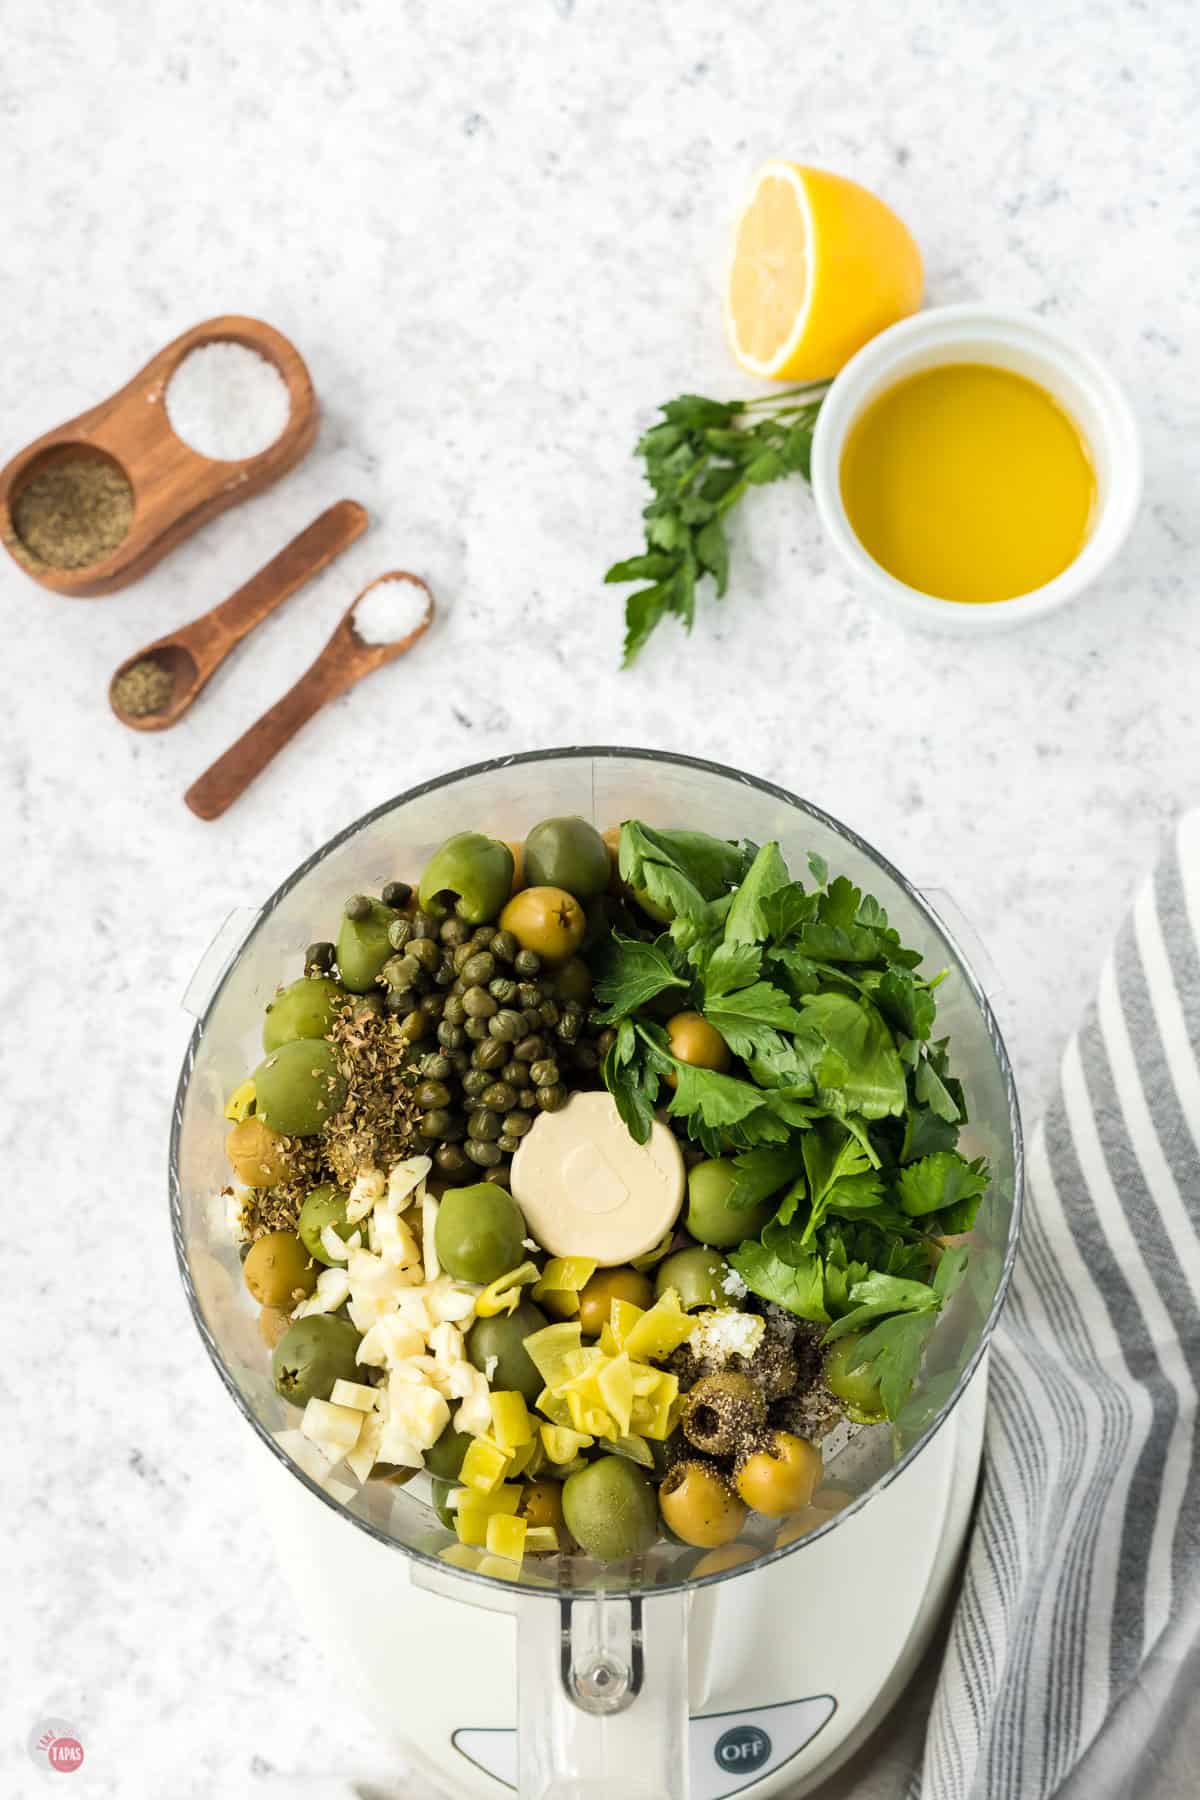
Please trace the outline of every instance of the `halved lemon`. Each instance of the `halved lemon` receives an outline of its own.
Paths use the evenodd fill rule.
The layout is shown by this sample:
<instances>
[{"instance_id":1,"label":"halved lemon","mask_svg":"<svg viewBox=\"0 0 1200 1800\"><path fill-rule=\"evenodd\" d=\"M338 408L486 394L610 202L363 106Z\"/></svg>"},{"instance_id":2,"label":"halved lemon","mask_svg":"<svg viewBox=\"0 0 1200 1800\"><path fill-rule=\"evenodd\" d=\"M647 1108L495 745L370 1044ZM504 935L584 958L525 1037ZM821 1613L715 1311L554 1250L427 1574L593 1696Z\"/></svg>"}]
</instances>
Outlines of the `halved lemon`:
<instances>
[{"instance_id":1,"label":"halved lemon","mask_svg":"<svg viewBox=\"0 0 1200 1800\"><path fill-rule=\"evenodd\" d=\"M742 366L755 375L798 381L829 379L874 335L917 310L922 299L923 275L920 251L905 225L882 201L860 185L835 173L773 160L759 170L750 199L737 225L727 291L727 317L733 352Z\"/></svg>"}]
</instances>

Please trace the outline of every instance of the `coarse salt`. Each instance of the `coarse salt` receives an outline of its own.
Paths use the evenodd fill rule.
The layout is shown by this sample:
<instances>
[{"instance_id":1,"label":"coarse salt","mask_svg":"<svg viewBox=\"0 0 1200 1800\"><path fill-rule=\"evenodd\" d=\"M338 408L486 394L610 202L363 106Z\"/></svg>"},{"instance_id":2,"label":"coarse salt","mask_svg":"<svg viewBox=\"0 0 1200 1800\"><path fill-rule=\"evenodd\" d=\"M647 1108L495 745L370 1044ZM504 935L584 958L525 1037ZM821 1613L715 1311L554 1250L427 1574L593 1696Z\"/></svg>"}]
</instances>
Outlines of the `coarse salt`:
<instances>
[{"instance_id":1,"label":"coarse salt","mask_svg":"<svg viewBox=\"0 0 1200 1800\"><path fill-rule=\"evenodd\" d=\"M385 578L375 583L362 597L353 612L353 629L364 643L373 645L388 644L408 635L420 622L428 607L428 597L425 589L415 582L398 578Z\"/></svg>"},{"instance_id":2,"label":"coarse salt","mask_svg":"<svg viewBox=\"0 0 1200 1800\"><path fill-rule=\"evenodd\" d=\"M276 441L287 424L291 408L290 394L278 368L264 356L240 343L222 341L199 346L186 356L169 380L165 396L166 413L173 431L194 451L213 460L230 461L256 456Z\"/></svg>"}]
</instances>

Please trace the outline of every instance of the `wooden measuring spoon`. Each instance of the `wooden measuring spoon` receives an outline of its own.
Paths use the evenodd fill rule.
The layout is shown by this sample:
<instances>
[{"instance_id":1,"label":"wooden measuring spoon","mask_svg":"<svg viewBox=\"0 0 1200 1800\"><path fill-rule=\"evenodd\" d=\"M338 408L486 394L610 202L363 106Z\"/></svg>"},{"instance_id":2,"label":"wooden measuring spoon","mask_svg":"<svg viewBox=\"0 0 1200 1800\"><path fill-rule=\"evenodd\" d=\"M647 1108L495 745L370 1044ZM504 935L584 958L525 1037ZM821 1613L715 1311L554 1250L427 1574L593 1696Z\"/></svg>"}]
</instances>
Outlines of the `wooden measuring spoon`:
<instances>
[{"instance_id":1,"label":"wooden measuring spoon","mask_svg":"<svg viewBox=\"0 0 1200 1800\"><path fill-rule=\"evenodd\" d=\"M115 671L108 694L113 712L123 724L140 731L163 730L174 724L191 705L215 671L243 637L360 536L369 521L364 507L352 500L342 500L325 511L233 595L186 626L151 643L128 658ZM155 661L169 673L174 683L170 701L161 711L140 715L129 713L118 702L117 689L121 678L135 663Z\"/></svg>"},{"instance_id":2,"label":"wooden measuring spoon","mask_svg":"<svg viewBox=\"0 0 1200 1800\"><path fill-rule=\"evenodd\" d=\"M264 322L238 315L224 315L197 325L164 347L123 387L96 406L48 432L17 454L0 472L0 541L24 572L45 587L64 595L88 597L112 593L141 576L171 549L224 510L262 491L299 462L315 440L319 413L307 366L289 340ZM172 375L191 350L217 342L235 342L259 353L275 366L287 386L291 411L283 430L271 445L253 457L220 462L195 452L176 435L167 418L165 391ZM81 454L98 453L117 465L133 488L134 506L130 528L117 548L84 568L70 569L49 566L26 549L16 530L12 506L24 485L49 465Z\"/></svg>"},{"instance_id":3,"label":"wooden measuring spoon","mask_svg":"<svg viewBox=\"0 0 1200 1800\"><path fill-rule=\"evenodd\" d=\"M403 571L390 571L367 585L344 614L327 645L300 680L192 785L183 798L190 809L202 819L213 820L220 816L242 793L288 741L320 708L370 673L405 654L426 632L436 612L432 594L421 578ZM354 612L371 589L386 581L407 581L424 591L426 608L417 625L404 637L385 644L365 644L353 627Z\"/></svg>"}]
</instances>

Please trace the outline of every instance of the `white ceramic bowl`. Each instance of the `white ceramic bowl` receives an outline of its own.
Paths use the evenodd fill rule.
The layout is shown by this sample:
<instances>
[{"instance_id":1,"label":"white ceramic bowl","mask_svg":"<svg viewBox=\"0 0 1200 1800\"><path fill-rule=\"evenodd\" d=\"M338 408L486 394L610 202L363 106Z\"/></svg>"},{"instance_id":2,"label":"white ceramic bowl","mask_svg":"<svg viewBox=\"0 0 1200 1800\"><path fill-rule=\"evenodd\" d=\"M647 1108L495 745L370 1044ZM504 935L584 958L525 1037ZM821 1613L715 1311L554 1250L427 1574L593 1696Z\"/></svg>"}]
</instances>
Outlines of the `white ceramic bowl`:
<instances>
[{"instance_id":1,"label":"white ceramic bowl","mask_svg":"<svg viewBox=\"0 0 1200 1800\"><path fill-rule=\"evenodd\" d=\"M822 405L814 432L811 471L816 506L826 532L865 595L879 609L928 630L965 635L993 634L1035 619L1078 597L1112 561L1132 526L1141 494L1142 460L1138 428L1122 389L1096 358L1070 337L1029 312L977 304L964 304L926 311L883 332L856 354L835 379ZM1013 370L1048 390L1074 419L1089 446L1097 477L1097 500L1089 535L1079 555L1058 577L1028 594L989 604L961 604L925 594L893 577L868 553L851 527L841 495L840 467L847 434L869 403L899 380L941 363L978 361Z\"/></svg>"}]
</instances>

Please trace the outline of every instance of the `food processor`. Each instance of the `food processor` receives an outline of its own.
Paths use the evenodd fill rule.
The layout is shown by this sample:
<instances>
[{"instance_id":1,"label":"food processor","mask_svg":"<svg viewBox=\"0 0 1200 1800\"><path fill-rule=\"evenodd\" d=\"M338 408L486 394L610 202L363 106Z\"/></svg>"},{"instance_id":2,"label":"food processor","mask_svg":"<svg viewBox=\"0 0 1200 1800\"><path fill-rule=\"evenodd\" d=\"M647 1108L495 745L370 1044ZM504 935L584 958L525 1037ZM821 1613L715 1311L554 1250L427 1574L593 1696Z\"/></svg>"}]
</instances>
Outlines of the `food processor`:
<instances>
[{"instance_id":1,"label":"food processor","mask_svg":"<svg viewBox=\"0 0 1200 1800\"><path fill-rule=\"evenodd\" d=\"M573 748L501 758L426 783L366 814L299 867L260 910L235 913L208 953L186 999L197 1020L177 1088L170 1157L172 1223L183 1277L198 1329L230 1394L253 1428L265 1526L276 1535L284 1567L305 1570L297 1596L310 1628L366 1699L423 1793L529 1800L722 1800L737 1793L807 1795L867 1738L914 1672L948 1598L969 1523L980 1465L989 1342L1014 1260L1022 1191L1022 1133L1012 1072L992 1011L953 933L928 898L847 826L776 785L712 763L647 749ZM970 1115L960 1147L989 1159L993 1179L969 1242L968 1273L939 1322L911 1397L894 1423L838 1426L823 1440L824 1476L812 1506L792 1520L752 1519L739 1541L707 1554L671 1541L609 1569L577 1555L527 1559L513 1581L443 1560L455 1537L436 1518L424 1475L401 1487L375 1479L359 1489L294 1462L278 1438L298 1416L276 1393L229 1223L223 1101L257 1059L264 1005L352 894L415 875L448 833L469 828L516 840L542 817L577 813L602 829L628 818L762 843L775 838L793 869L814 852L879 900L928 971L947 971L938 991L938 1036L948 1036Z\"/></svg>"}]
</instances>

